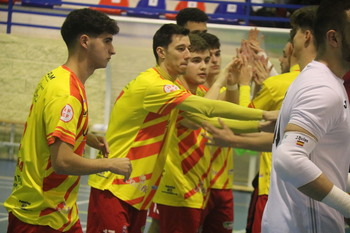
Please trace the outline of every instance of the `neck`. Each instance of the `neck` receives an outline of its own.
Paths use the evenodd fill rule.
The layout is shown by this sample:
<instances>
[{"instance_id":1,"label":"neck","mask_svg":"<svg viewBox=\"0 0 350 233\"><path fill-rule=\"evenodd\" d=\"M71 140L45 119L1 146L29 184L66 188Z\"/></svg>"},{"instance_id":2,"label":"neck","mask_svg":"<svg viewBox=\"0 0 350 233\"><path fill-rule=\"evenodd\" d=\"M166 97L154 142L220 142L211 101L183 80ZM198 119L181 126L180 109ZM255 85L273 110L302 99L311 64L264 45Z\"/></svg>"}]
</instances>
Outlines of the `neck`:
<instances>
[{"instance_id":1,"label":"neck","mask_svg":"<svg viewBox=\"0 0 350 233\"><path fill-rule=\"evenodd\" d=\"M178 78L180 74L171 70L172 69L167 68L165 64L164 65L164 61L163 63L159 64L160 69L166 73L161 74L165 77L163 78L165 78L173 82Z\"/></svg>"},{"instance_id":2,"label":"neck","mask_svg":"<svg viewBox=\"0 0 350 233\"><path fill-rule=\"evenodd\" d=\"M86 81L93 73L94 71L94 69L89 66L87 60L82 57L76 56L70 56L64 65L70 69L79 79L84 85Z\"/></svg>"},{"instance_id":3,"label":"neck","mask_svg":"<svg viewBox=\"0 0 350 233\"><path fill-rule=\"evenodd\" d=\"M342 59L338 59L333 56L322 56L315 58L315 60L324 64L338 77L342 79L344 79L344 76L349 69L349 64L344 62Z\"/></svg>"},{"instance_id":4,"label":"neck","mask_svg":"<svg viewBox=\"0 0 350 233\"><path fill-rule=\"evenodd\" d=\"M187 82L183 76L182 74L178 79L179 79L181 83L185 88L185 89L189 90L192 94L196 94L198 85L190 84L192 83Z\"/></svg>"},{"instance_id":5,"label":"neck","mask_svg":"<svg viewBox=\"0 0 350 233\"><path fill-rule=\"evenodd\" d=\"M204 85L208 88L210 88L214 83L216 79L216 75L210 75L210 73L207 77L206 82Z\"/></svg>"}]
</instances>

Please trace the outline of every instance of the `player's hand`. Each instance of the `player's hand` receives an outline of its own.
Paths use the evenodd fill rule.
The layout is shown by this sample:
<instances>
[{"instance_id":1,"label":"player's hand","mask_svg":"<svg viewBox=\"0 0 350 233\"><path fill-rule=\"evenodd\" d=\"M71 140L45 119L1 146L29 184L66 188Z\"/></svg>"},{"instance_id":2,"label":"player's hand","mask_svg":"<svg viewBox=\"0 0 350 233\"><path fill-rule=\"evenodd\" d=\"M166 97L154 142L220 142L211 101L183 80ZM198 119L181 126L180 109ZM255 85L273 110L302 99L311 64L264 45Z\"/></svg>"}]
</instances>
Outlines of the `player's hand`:
<instances>
[{"instance_id":1,"label":"player's hand","mask_svg":"<svg viewBox=\"0 0 350 233\"><path fill-rule=\"evenodd\" d=\"M273 133L275 128L275 125L276 121L260 121L259 124L259 129L260 131L269 132Z\"/></svg>"},{"instance_id":2,"label":"player's hand","mask_svg":"<svg viewBox=\"0 0 350 233\"><path fill-rule=\"evenodd\" d=\"M124 182L129 179L132 171L132 166L129 158L111 158L113 159L109 159L111 164L110 163L110 168L109 170L113 173L117 174L125 176L124 177Z\"/></svg>"},{"instance_id":3,"label":"player's hand","mask_svg":"<svg viewBox=\"0 0 350 233\"><path fill-rule=\"evenodd\" d=\"M274 110L276 111L264 111L263 114L263 119L269 121L276 121L278 117L279 113L279 110Z\"/></svg>"},{"instance_id":4,"label":"player's hand","mask_svg":"<svg viewBox=\"0 0 350 233\"><path fill-rule=\"evenodd\" d=\"M94 134L88 134L87 139L87 145L100 151L101 153L105 158L108 157L109 152L110 153L108 144L105 138L105 137Z\"/></svg>"},{"instance_id":5,"label":"player's hand","mask_svg":"<svg viewBox=\"0 0 350 233\"><path fill-rule=\"evenodd\" d=\"M222 147L232 147L233 145L232 138L236 137L235 136L231 129L228 128L223 122L220 118L218 118L219 124L220 124L222 128L218 128L206 122L203 123L203 127L206 131L206 133L202 133L203 137L207 138L208 140L207 145L210 145Z\"/></svg>"}]
</instances>

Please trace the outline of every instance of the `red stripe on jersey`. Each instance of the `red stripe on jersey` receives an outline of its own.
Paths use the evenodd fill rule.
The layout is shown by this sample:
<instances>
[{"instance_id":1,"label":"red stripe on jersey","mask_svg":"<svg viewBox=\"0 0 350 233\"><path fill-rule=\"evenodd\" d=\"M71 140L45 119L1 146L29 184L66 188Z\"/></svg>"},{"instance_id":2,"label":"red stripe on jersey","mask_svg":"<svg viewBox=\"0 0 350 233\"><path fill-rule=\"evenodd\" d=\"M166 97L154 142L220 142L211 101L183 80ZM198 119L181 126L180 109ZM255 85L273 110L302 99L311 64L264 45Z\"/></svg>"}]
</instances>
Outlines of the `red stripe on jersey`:
<instances>
[{"instance_id":1,"label":"red stripe on jersey","mask_svg":"<svg viewBox=\"0 0 350 233\"><path fill-rule=\"evenodd\" d=\"M154 138L158 136L163 135L166 130L166 125L167 127L168 121L166 120L156 124L140 129L137 136L136 135L135 141L143 141L149 139Z\"/></svg>"},{"instance_id":2,"label":"red stripe on jersey","mask_svg":"<svg viewBox=\"0 0 350 233\"><path fill-rule=\"evenodd\" d=\"M222 150L221 149L219 146L213 154L211 161L215 160L220 154Z\"/></svg>"},{"instance_id":3,"label":"red stripe on jersey","mask_svg":"<svg viewBox=\"0 0 350 233\"><path fill-rule=\"evenodd\" d=\"M124 183L124 179L114 179L112 183L113 184L118 184L116 185L125 184L131 184L131 185L135 183L139 183L140 181L146 179L144 180L148 180L152 177L152 173L148 173L150 174L145 174L142 178L140 177L133 177L128 180L125 182Z\"/></svg>"},{"instance_id":4,"label":"red stripe on jersey","mask_svg":"<svg viewBox=\"0 0 350 233\"><path fill-rule=\"evenodd\" d=\"M161 114L168 114L175 106L179 104L183 101L188 97L192 94L190 94L185 92L181 92L175 97L169 100L159 109L158 113Z\"/></svg>"},{"instance_id":5,"label":"red stripe on jersey","mask_svg":"<svg viewBox=\"0 0 350 233\"><path fill-rule=\"evenodd\" d=\"M197 143L197 139L201 131L200 128L199 130L195 130L191 131L189 135L188 135L178 143L179 149L179 154L182 155L188 151L189 149L190 148Z\"/></svg>"},{"instance_id":6,"label":"red stripe on jersey","mask_svg":"<svg viewBox=\"0 0 350 233\"><path fill-rule=\"evenodd\" d=\"M71 138L73 137L67 135L60 131L54 131L47 140L48 140L48 145L50 145L54 143L55 141L54 137L56 137L60 139L60 140L65 142L73 146L74 146L75 142L75 138Z\"/></svg>"},{"instance_id":7,"label":"red stripe on jersey","mask_svg":"<svg viewBox=\"0 0 350 233\"><path fill-rule=\"evenodd\" d=\"M145 197L140 197L135 199L129 200L122 200L132 206L142 202L144 198Z\"/></svg>"},{"instance_id":8,"label":"red stripe on jersey","mask_svg":"<svg viewBox=\"0 0 350 233\"><path fill-rule=\"evenodd\" d=\"M157 119L164 116L161 115L156 113L150 112L150 114L149 112L145 118L144 122L142 123L146 123L153 120Z\"/></svg>"},{"instance_id":9,"label":"red stripe on jersey","mask_svg":"<svg viewBox=\"0 0 350 233\"><path fill-rule=\"evenodd\" d=\"M187 174L199 161L204 155L204 150L205 144L207 141L207 139L203 138L202 138L198 147L186 158L181 161L181 166L184 174Z\"/></svg>"},{"instance_id":10,"label":"red stripe on jersey","mask_svg":"<svg viewBox=\"0 0 350 233\"><path fill-rule=\"evenodd\" d=\"M115 102L119 100L124 94L124 91L121 91L118 97L117 97Z\"/></svg>"},{"instance_id":11,"label":"red stripe on jersey","mask_svg":"<svg viewBox=\"0 0 350 233\"><path fill-rule=\"evenodd\" d=\"M184 199L188 199L189 198L195 194L197 193L197 188L195 188L191 190L184 194Z\"/></svg>"},{"instance_id":12,"label":"red stripe on jersey","mask_svg":"<svg viewBox=\"0 0 350 233\"><path fill-rule=\"evenodd\" d=\"M250 102L248 106L250 108L254 108L255 110L255 106L253 102Z\"/></svg>"},{"instance_id":13,"label":"red stripe on jersey","mask_svg":"<svg viewBox=\"0 0 350 233\"><path fill-rule=\"evenodd\" d=\"M145 200L140 209L141 209L141 210L146 208L149 205L153 198L156 192L156 189L152 189L149 193L148 196L145 196L146 199ZM161 175L157 180L154 186L157 186L158 188L161 179Z\"/></svg>"},{"instance_id":14,"label":"red stripe on jersey","mask_svg":"<svg viewBox=\"0 0 350 233\"><path fill-rule=\"evenodd\" d=\"M227 166L227 159L225 159L225 161L221 168L217 173L214 178L210 181L210 186L212 186L219 178L223 173L225 170Z\"/></svg>"},{"instance_id":15,"label":"red stripe on jersey","mask_svg":"<svg viewBox=\"0 0 350 233\"><path fill-rule=\"evenodd\" d=\"M71 208L68 214L68 221L60 228L57 230L63 232L64 229L70 224L71 224L72 212L73 208L72 210Z\"/></svg>"},{"instance_id":16,"label":"red stripe on jersey","mask_svg":"<svg viewBox=\"0 0 350 233\"><path fill-rule=\"evenodd\" d=\"M161 141L157 142L149 144L136 147L132 147L129 151L127 155L127 156L130 160L134 160L143 158L154 155L159 153L163 144L163 143L164 142Z\"/></svg>"},{"instance_id":17,"label":"red stripe on jersey","mask_svg":"<svg viewBox=\"0 0 350 233\"><path fill-rule=\"evenodd\" d=\"M71 187L70 186L66 193L64 197L65 200L67 200L70 194L73 190L79 183L80 179L80 176L77 176L77 178L75 182L73 183Z\"/></svg>"},{"instance_id":18,"label":"red stripe on jersey","mask_svg":"<svg viewBox=\"0 0 350 233\"><path fill-rule=\"evenodd\" d=\"M48 191L59 186L60 185L67 179L68 175L64 175L58 174L54 172L52 172L52 173L43 179L43 192Z\"/></svg>"},{"instance_id":19,"label":"red stripe on jersey","mask_svg":"<svg viewBox=\"0 0 350 233\"><path fill-rule=\"evenodd\" d=\"M208 88L207 87L203 85L199 85L198 88L206 92L210 89Z\"/></svg>"}]
</instances>

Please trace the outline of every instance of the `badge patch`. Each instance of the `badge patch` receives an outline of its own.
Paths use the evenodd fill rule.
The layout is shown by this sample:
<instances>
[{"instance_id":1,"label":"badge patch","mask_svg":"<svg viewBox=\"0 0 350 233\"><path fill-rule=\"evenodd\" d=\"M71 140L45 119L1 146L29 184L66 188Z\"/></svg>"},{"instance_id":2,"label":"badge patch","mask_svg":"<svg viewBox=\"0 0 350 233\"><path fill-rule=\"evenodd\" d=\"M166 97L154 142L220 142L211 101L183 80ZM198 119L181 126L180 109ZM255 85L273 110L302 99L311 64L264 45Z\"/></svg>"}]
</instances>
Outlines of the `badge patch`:
<instances>
[{"instance_id":1,"label":"badge patch","mask_svg":"<svg viewBox=\"0 0 350 233\"><path fill-rule=\"evenodd\" d=\"M179 87L175 85L167 84L166 86L165 84L163 88L165 93L168 93L179 90Z\"/></svg>"},{"instance_id":2,"label":"badge patch","mask_svg":"<svg viewBox=\"0 0 350 233\"><path fill-rule=\"evenodd\" d=\"M60 120L65 121L63 122L68 122L73 119L74 113L72 107L68 104L62 109L61 114Z\"/></svg>"}]
</instances>

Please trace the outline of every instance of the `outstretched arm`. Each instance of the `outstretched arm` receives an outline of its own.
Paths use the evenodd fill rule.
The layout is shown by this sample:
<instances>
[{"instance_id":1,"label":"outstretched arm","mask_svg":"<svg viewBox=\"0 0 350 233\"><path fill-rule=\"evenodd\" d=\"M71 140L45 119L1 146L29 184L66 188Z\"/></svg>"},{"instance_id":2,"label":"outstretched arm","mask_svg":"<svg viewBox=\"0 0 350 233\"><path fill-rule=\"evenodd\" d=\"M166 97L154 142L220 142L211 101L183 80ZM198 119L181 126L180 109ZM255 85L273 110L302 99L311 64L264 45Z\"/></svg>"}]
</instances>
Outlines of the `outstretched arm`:
<instances>
[{"instance_id":1,"label":"outstretched arm","mask_svg":"<svg viewBox=\"0 0 350 233\"><path fill-rule=\"evenodd\" d=\"M244 107L231 103L224 101L212 100L197 96L191 95L178 105L177 108L183 111L193 113L198 113L203 115L207 117L220 117L229 119L244 120L259 120L263 119L268 120L276 120L277 118L278 112L274 111L266 111Z\"/></svg>"},{"instance_id":2,"label":"outstretched arm","mask_svg":"<svg viewBox=\"0 0 350 233\"><path fill-rule=\"evenodd\" d=\"M230 147L246 149L253 150L257 151L270 152L272 148L273 137L273 133L264 132L243 134L238 135L233 132L221 119L219 119L220 127L218 128L213 125L206 122L203 124L204 128L208 133L203 135L209 140L209 145L224 147Z\"/></svg>"}]
</instances>

